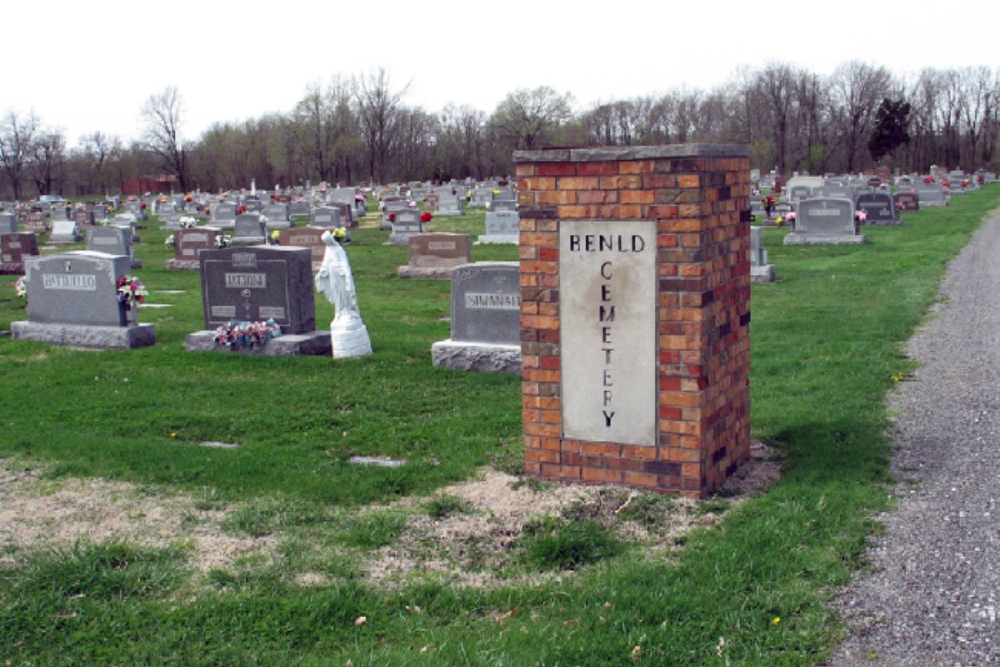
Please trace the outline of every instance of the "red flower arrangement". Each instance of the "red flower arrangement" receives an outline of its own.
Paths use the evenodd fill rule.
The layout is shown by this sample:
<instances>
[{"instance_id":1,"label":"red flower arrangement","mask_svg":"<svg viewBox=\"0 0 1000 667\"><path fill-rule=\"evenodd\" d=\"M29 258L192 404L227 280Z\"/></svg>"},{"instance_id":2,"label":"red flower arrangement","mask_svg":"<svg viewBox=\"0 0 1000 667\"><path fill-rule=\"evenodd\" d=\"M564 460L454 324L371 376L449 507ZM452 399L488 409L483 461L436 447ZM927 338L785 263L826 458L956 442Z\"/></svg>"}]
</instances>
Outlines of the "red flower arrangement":
<instances>
[{"instance_id":1,"label":"red flower arrangement","mask_svg":"<svg viewBox=\"0 0 1000 667\"><path fill-rule=\"evenodd\" d=\"M924 178L924 182L927 183L934 183L935 181L935 179L931 176L927 176Z\"/></svg>"},{"instance_id":2,"label":"red flower arrangement","mask_svg":"<svg viewBox=\"0 0 1000 667\"><path fill-rule=\"evenodd\" d=\"M421 214L420 219L420 223L428 223L433 219L433 215L430 212L426 211Z\"/></svg>"},{"instance_id":3,"label":"red flower arrangement","mask_svg":"<svg viewBox=\"0 0 1000 667\"><path fill-rule=\"evenodd\" d=\"M395 217L396 217L395 213L390 213L389 216L389 222L391 223L395 221Z\"/></svg>"},{"instance_id":4,"label":"red flower arrangement","mask_svg":"<svg viewBox=\"0 0 1000 667\"><path fill-rule=\"evenodd\" d=\"M235 211L239 214L245 213L247 212L247 208L243 205L239 205Z\"/></svg>"}]
</instances>

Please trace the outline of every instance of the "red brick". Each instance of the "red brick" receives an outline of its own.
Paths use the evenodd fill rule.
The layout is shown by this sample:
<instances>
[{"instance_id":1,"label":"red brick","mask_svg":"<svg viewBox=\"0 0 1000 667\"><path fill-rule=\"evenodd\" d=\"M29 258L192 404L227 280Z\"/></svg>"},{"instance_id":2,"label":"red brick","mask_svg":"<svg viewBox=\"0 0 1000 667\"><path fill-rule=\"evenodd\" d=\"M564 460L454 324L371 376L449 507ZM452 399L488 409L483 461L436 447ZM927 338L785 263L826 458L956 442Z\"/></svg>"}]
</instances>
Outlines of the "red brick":
<instances>
[{"instance_id":1,"label":"red brick","mask_svg":"<svg viewBox=\"0 0 1000 667\"><path fill-rule=\"evenodd\" d=\"M536 165L536 174L539 176L572 176L577 174L577 163L541 163Z\"/></svg>"}]
</instances>

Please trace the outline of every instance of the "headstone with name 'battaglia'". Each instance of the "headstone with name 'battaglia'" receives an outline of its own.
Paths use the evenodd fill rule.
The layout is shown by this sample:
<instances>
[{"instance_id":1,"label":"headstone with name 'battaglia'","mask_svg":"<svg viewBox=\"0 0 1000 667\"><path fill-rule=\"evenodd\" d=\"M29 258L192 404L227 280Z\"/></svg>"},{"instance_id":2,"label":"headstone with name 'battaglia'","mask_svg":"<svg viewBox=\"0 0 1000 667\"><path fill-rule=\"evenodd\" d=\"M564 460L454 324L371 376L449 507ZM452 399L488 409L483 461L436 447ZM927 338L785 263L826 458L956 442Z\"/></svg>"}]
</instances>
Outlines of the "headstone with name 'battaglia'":
<instances>
[{"instance_id":1,"label":"headstone with name 'battaglia'","mask_svg":"<svg viewBox=\"0 0 1000 667\"><path fill-rule=\"evenodd\" d=\"M867 243L867 236L858 233L854 205L851 199L817 197L812 199L801 201L797 207L794 231L784 237L784 245L801 245L805 244L828 245L853 244Z\"/></svg>"},{"instance_id":2,"label":"headstone with name 'battaglia'","mask_svg":"<svg viewBox=\"0 0 1000 667\"><path fill-rule=\"evenodd\" d=\"M15 275L23 275L25 271L25 259L39 254L36 236L34 232L14 232L0 234L0 274Z\"/></svg>"},{"instance_id":3,"label":"headstone with name 'battaglia'","mask_svg":"<svg viewBox=\"0 0 1000 667\"><path fill-rule=\"evenodd\" d=\"M494 243L505 244L519 244L519 214L512 209L495 211L491 210L485 214L485 234L478 237L477 243L482 244Z\"/></svg>"},{"instance_id":4,"label":"headstone with name 'battaglia'","mask_svg":"<svg viewBox=\"0 0 1000 667\"><path fill-rule=\"evenodd\" d=\"M118 299L118 279L129 274L130 262L128 256L89 251L79 251L26 258L27 300L28 322L12 322L12 338L89 348L133 348L155 344L155 331L152 324L139 324L136 319L130 324L128 314Z\"/></svg>"},{"instance_id":5,"label":"headstone with name 'battaglia'","mask_svg":"<svg viewBox=\"0 0 1000 667\"><path fill-rule=\"evenodd\" d=\"M180 229L174 232L174 258L166 261L166 268L170 270L185 270L196 271L200 270L199 254L204 250L213 250L217 248L218 243L217 239L224 233L220 228L206 226Z\"/></svg>"},{"instance_id":6,"label":"headstone with name 'battaglia'","mask_svg":"<svg viewBox=\"0 0 1000 667\"><path fill-rule=\"evenodd\" d=\"M408 243L408 265L399 267L398 274L400 278L423 279L449 279L452 272L456 267L469 264L471 260L470 239L468 235L448 233L430 233L410 236Z\"/></svg>"},{"instance_id":7,"label":"headstone with name 'battaglia'","mask_svg":"<svg viewBox=\"0 0 1000 667\"><path fill-rule=\"evenodd\" d=\"M480 262L457 267L452 271L451 292L451 338L434 344L432 348L432 361L435 366L466 370L520 373L520 271L518 262Z\"/></svg>"}]
</instances>

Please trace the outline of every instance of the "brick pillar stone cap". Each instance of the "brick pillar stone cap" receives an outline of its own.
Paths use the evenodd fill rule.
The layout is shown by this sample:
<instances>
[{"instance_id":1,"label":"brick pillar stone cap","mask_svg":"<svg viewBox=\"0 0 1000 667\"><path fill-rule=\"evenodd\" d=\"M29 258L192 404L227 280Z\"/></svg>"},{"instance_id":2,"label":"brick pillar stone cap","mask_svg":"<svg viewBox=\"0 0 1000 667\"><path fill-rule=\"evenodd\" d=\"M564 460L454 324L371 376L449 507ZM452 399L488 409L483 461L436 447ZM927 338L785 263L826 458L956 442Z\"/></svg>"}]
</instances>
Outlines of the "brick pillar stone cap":
<instances>
[{"instance_id":1,"label":"brick pillar stone cap","mask_svg":"<svg viewBox=\"0 0 1000 667\"><path fill-rule=\"evenodd\" d=\"M695 143L652 146L562 148L534 151L514 151L513 156L515 163L588 162L619 161L680 158L703 157L716 157L749 158L751 154L751 146L740 144L709 144Z\"/></svg>"}]
</instances>

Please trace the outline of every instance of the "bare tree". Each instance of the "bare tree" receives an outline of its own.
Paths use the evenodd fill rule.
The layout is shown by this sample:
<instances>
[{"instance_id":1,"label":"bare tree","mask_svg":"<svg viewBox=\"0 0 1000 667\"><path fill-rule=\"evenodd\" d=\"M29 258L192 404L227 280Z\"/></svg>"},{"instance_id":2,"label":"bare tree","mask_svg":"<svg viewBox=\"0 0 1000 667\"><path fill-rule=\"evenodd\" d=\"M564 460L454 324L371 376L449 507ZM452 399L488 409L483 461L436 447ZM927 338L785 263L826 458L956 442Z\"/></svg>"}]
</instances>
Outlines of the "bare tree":
<instances>
[{"instance_id":1,"label":"bare tree","mask_svg":"<svg viewBox=\"0 0 1000 667\"><path fill-rule=\"evenodd\" d=\"M382 66L356 81L355 92L361 124L361 132L367 147L369 162L369 176L373 182L380 182L385 176L385 169L389 147L394 138L394 126L397 119L402 98L407 92L409 84L398 90L392 90L389 73Z\"/></svg>"},{"instance_id":2,"label":"bare tree","mask_svg":"<svg viewBox=\"0 0 1000 667\"><path fill-rule=\"evenodd\" d=\"M34 181L39 194L53 194L55 189L54 185L62 179L66 156L66 144L64 135L60 130L39 131L31 145L32 157L29 170Z\"/></svg>"},{"instance_id":3,"label":"bare tree","mask_svg":"<svg viewBox=\"0 0 1000 667\"><path fill-rule=\"evenodd\" d=\"M31 110L26 117L13 110L9 110L0 124L0 166L6 175L11 185L15 199L20 199L22 194L22 188L28 166L32 157L32 147L39 124L39 120Z\"/></svg>"},{"instance_id":4,"label":"bare tree","mask_svg":"<svg viewBox=\"0 0 1000 667\"><path fill-rule=\"evenodd\" d=\"M531 150L539 148L553 140L559 127L571 117L571 106L572 96L568 93L560 94L550 87L544 86L530 90L521 89L509 94L498 106L491 119L492 124L496 127L500 135L506 138L513 150Z\"/></svg>"},{"instance_id":5,"label":"bare tree","mask_svg":"<svg viewBox=\"0 0 1000 667\"><path fill-rule=\"evenodd\" d=\"M186 147L181 135L183 114L183 103L176 87L167 87L160 93L151 95L143 105L140 112L141 118L145 125L143 136L145 147L156 155L162 169L168 174L176 177L181 191L187 191L187 156Z\"/></svg>"}]
</instances>

